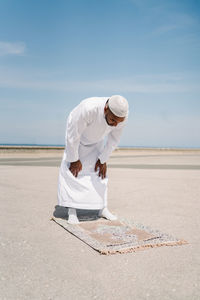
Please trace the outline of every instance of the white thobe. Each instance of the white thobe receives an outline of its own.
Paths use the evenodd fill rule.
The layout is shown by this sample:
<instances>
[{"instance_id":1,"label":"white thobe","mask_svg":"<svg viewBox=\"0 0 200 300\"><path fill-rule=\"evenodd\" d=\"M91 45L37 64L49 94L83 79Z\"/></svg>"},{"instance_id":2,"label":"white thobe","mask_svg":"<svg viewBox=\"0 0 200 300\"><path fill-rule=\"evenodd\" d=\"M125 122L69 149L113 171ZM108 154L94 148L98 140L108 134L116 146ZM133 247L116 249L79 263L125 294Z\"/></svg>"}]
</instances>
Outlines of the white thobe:
<instances>
[{"instance_id":1,"label":"white thobe","mask_svg":"<svg viewBox=\"0 0 200 300\"><path fill-rule=\"evenodd\" d=\"M67 121L65 143L65 149L59 172L58 185L58 203L60 206L71 207L81 209L101 209L107 206L107 189L108 177L102 179L94 169L97 160L100 159L101 163L105 163L108 159L113 150L117 147L121 136L122 130L126 122L126 119L115 127L107 124L104 113L105 104L109 97L94 97L85 99L76 107L72 111L69 115ZM76 178L69 169L70 163L79 160L82 162L82 169ZM106 136L108 141L104 141Z\"/></svg>"}]
</instances>

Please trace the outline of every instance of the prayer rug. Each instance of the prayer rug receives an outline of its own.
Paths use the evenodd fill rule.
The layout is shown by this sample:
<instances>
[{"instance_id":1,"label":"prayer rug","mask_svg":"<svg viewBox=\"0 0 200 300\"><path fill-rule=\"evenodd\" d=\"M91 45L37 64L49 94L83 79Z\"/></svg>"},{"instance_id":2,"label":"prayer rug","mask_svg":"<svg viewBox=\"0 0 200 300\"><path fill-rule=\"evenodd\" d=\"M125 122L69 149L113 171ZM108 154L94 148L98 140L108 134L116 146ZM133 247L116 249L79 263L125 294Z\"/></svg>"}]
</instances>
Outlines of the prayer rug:
<instances>
[{"instance_id":1,"label":"prayer rug","mask_svg":"<svg viewBox=\"0 0 200 300\"><path fill-rule=\"evenodd\" d=\"M52 220L61 226L69 232L97 251L102 254L109 254L122 253L133 252L150 248L164 246L172 246L185 244L189 243L187 241L173 237L170 235L162 233L158 230L154 230L141 224L140 224L122 219L119 219L114 221L110 221L103 218L98 218L88 221L82 221L76 225L68 224L66 218L58 218L54 217L50 220Z\"/></svg>"}]
</instances>

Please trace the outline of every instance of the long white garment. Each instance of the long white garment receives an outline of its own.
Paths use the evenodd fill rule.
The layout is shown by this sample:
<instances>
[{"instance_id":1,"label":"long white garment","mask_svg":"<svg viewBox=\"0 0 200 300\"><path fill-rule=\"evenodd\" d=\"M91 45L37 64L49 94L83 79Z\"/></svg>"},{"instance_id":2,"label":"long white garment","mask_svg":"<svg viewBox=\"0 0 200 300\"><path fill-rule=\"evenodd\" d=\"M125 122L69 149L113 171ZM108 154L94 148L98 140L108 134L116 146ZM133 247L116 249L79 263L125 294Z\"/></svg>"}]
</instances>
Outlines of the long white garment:
<instances>
[{"instance_id":1,"label":"long white garment","mask_svg":"<svg viewBox=\"0 0 200 300\"><path fill-rule=\"evenodd\" d=\"M59 172L58 187L58 204L61 206L83 209L101 209L107 205L107 186L108 178L101 179L98 174L94 169L97 160L100 159L101 163L103 163L107 161L112 151L115 149L119 142L122 130L126 122L119 123L116 127L110 126L107 123L104 114L104 108L108 97L96 97L83 100L70 114L67 121L65 144L66 145ZM75 178L69 169L70 162L76 161L80 159L82 165L82 169L79 173ZM104 144L104 139L107 135L107 142Z\"/></svg>"}]
</instances>

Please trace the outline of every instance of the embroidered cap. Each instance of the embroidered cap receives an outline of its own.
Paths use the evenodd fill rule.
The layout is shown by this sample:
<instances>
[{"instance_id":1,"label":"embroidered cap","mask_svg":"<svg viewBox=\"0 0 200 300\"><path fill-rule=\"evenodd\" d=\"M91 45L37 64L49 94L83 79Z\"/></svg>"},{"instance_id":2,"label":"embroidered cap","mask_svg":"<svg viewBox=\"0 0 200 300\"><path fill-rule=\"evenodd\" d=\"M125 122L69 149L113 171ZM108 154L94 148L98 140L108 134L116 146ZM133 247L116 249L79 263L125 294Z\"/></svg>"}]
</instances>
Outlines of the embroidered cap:
<instances>
[{"instance_id":1,"label":"embroidered cap","mask_svg":"<svg viewBox=\"0 0 200 300\"><path fill-rule=\"evenodd\" d=\"M110 97L108 103L109 108L113 114L119 117L126 117L128 113L128 101L123 97L119 95L114 95Z\"/></svg>"}]
</instances>

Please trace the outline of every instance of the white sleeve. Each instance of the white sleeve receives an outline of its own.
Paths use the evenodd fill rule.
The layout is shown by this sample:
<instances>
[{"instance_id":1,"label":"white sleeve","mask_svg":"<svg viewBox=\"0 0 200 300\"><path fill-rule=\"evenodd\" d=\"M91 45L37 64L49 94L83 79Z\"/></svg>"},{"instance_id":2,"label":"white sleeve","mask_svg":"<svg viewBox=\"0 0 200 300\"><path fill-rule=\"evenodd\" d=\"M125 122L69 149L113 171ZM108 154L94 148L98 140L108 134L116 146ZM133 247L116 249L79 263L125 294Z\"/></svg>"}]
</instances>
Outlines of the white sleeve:
<instances>
[{"instance_id":1,"label":"white sleeve","mask_svg":"<svg viewBox=\"0 0 200 300\"><path fill-rule=\"evenodd\" d=\"M99 160L100 158L101 163L105 163L109 158L109 157L115 148L116 148L119 143L122 132L123 129L125 124L124 124L118 128L117 127L108 134L107 142L106 143L104 147L103 151L99 156Z\"/></svg>"},{"instance_id":2,"label":"white sleeve","mask_svg":"<svg viewBox=\"0 0 200 300\"><path fill-rule=\"evenodd\" d=\"M89 115L86 110L82 105L79 105L71 112L67 120L66 133L65 137L66 153L66 160L69 162L73 162L78 160L79 159L79 155L78 153L81 135L87 126L89 122L89 118L88 120Z\"/></svg>"}]
</instances>

